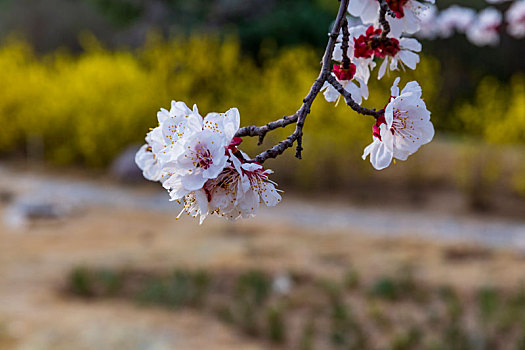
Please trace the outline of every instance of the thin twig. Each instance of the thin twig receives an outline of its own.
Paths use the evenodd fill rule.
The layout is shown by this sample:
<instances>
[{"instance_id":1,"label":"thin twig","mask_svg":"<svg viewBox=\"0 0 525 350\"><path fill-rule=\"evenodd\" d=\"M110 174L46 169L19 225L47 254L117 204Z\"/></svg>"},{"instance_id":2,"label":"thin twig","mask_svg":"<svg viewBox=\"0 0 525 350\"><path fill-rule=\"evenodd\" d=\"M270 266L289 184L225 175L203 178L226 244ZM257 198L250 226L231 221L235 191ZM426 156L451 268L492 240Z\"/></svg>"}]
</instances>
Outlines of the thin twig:
<instances>
[{"instance_id":1,"label":"thin twig","mask_svg":"<svg viewBox=\"0 0 525 350\"><path fill-rule=\"evenodd\" d=\"M311 106L321 89L331 71L330 66L334 49L348 5L349 0L342 0L339 9L332 31L329 35L328 43L323 58L321 71L318 77L313 84L307 96L303 99L303 103L298 111L293 116L286 116L274 122L271 122L263 126L251 126L240 128L235 135L239 137L248 136L258 136L260 144L268 132L275 129L286 126L296 122L296 128L294 132L284 140L266 151L262 152L250 161L261 163L270 158L275 158L291 146L297 141L297 149L296 156L301 159L303 127L306 117L310 112Z\"/></svg>"},{"instance_id":2,"label":"thin twig","mask_svg":"<svg viewBox=\"0 0 525 350\"><path fill-rule=\"evenodd\" d=\"M259 146L263 142L265 135L270 131L279 128L283 128L288 125L296 122L299 115L295 114L290 116L285 116L277 121L270 122L263 126L258 127L256 126L251 126L240 128L237 132L235 136L239 137L250 136L250 137L257 136L259 137Z\"/></svg>"},{"instance_id":3,"label":"thin twig","mask_svg":"<svg viewBox=\"0 0 525 350\"><path fill-rule=\"evenodd\" d=\"M332 74L327 77L327 81L345 98L345 102L355 111L360 114L372 116L377 119L379 117L384 114L384 109L377 110L373 109L369 109L361 106L354 101L350 93L346 90L344 88L337 80Z\"/></svg>"},{"instance_id":4,"label":"thin twig","mask_svg":"<svg viewBox=\"0 0 525 350\"><path fill-rule=\"evenodd\" d=\"M343 69L349 69L351 64L350 57L349 59L348 54L350 35L348 27L348 22L345 15L345 18L343 19L342 28L342 42L341 46L342 52L342 65Z\"/></svg>"},{"instance_id":5,"label":"thin twig","mask_svg":"<svg viewBox=\"0 0 525 350\"><path fill-rule=\"evenodd\" d=\"M384 9L385 12L390 16L394 18L396 17L396 16L395 12L391 10L389 4L388 6L387 0L378 0L380 4L380 8Z\"/></svg>"},{"instance_id":6,"label":"thin twig","mask_svg":"<svg viewBox=\"0 0 525 350\"><path fill-rule=\"evenodd\" d=\"M338 13L331 32L328 34L329 38L322 61L322 67L318 77L313 84L303 103L297 112L293 115L284 117L280 119L262 126L251 126L240 128L235 135L239 137L248 136L259 136L259 144L261 144L265 136L269 131L295 123L296 123L295 131L284 140L266 151L262 152L250 161L255 162L262 163L268 159L275 158L297 142L296 153L296 157L300 159L302 155L302 143L303 129L307 115L310 113L311 106L321 90L325 82L329 82L345 99L345 101L355 112L365 115L369 115L377 118L384 113L384 110L367 109L361 106L354 101L350 93L348 93L331 73L331 64L335 45L342 27L344 25L342 46L343 52L343 65L351 63L347 55L349 35L347 25L346 13L349 0L340 0L340 5ZM393 12L389 9L385 0L378 0L381 4L381 12L384 12L382 18L386 25L382 23L384 32L389 32L390 28L384 14Z\"/></svg>"},{"instance_id":7,"label":"thin twig","mask_svg":"<svg viewBox=\"0 0 525 350\"><path fill-rule=\"evenodd\" d=\"M391 29L390 25L386 18L386 14L394 18L396 17L395 14L390 8L386 0L378 0L380 4L380 8L379 21L380 24L383 29L381 37L382 39L386 38L389 33L390 33Z\"/></svg>"}]
</instances>

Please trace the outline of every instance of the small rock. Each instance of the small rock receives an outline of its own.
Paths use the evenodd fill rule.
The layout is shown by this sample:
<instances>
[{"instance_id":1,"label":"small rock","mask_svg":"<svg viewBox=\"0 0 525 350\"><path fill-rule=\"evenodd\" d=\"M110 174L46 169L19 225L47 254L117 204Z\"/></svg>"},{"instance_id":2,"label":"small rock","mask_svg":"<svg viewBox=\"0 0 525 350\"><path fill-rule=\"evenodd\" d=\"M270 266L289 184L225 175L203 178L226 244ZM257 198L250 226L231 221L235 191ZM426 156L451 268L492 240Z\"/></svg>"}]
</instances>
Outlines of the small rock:
<instances>
[{"instance_id":1,"label":"small rock","mask_svg":"<svg viewBox=\"0 0 525 350\"><path fill-rule=\"evenodd\" d=\"M3 219L4 223L9 227L14 228L21 228L25 227L33 221L38 220L60 219L70 215L73 210L72 206L65 203L54 202L46 200L39 200L37 199L33 200L25 198L25 199L17 200L6 208Z\"/></svg>"},{"instance_id":2,"label":"small rock","mask_svg":"<svg viewBox=\"0 0 525 350\"><path fill-rule=\"evenodd\" d=\"M286 295L290 293L292 286L292 280L289 274L283 273L285 274L280 274L274 277L272 285L272 289L275 293L283 295Z\"/></svg>"},{"instance_id":3,"label":"small rock","mask_svg":"<svg viewBox=\"0 0 525 350\"><path fill-rule=\"evenodd\" d=\"M135 182L144 181L143 177L142 172L138 167L135 162L135 155L138 150L141 146L129 146L119 155L115 158L110 168L110 174L117 179L124 182Z\"/></svg>"}]
</instances>

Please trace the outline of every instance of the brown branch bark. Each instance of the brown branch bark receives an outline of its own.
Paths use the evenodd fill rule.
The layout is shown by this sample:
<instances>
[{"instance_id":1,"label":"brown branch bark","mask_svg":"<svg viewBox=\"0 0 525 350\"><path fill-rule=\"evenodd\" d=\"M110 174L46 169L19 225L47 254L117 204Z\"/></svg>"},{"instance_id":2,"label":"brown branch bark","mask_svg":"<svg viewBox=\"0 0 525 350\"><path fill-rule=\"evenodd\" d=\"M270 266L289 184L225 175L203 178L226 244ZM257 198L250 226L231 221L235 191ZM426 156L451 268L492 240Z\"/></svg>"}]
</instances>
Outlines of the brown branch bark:
<instances>
[{"instance_id":1,"label":"brown branch bark","mask_svg":"<svg viewBox=\"0 0 525 350\"><path fill-rule=\"evenodd\" d=\"M269 131L279 128L283 128L288 125L297 122L298 115L295 114L290 116L285 116L278 120L269 123L263 126L258 127L256 126L251 126L240 128L237 132L235 136L239 137L250 136L250 137L257 136L259 137L259 145L263 143L264 138Z\"/></svg>"},{"instance_id":2,"label":"brown branch bark","mask_svg":"<svg viewBox=\"0 0 525 350\"><path fill-rule=\"evenodd\" d=\"M380 116L384 114L384 109L377 110L373 109L369 109L361 106L354 101L350 93L346 90L344 88L337 80L332 74L327 77L327 81L344 97L346 104L359 114L372 116L377 119Z\"/></svg>"},{"instance_id":3,"label":"brown branch bark","mask_svg":"<svg viewBox=\"0 0 525 350\"><path fill-rule=\"evenodd\" d=\"M386 14L387 14L392 17L395 18L395 14L390 8L386 0L378 0L380 4L380 13L379 20L380 24L383 29L381 37L382 39L386 38L390 31L391 30L389 22L386 19Z\"/></svg>"},{"instance_id":4,"label":"brown branch bark","mask_svg":"<svg viewBox=\"0 0 525 350\"><path fill-rule=\"evenodd\" d=\"M345 69L349 69L351 64L351 61L348 55L349 45L350 36L347 18L346 20L346 16L343 20L342 27L342 43L341 47L342 53L342 67Z\"/></svg>"},{"instance_id":5,"label":"brown branch bark","mask_svg":"<svg viewBox=\"0 0 525 350\"><path fill-rule=\"evenodd\" d=\"M294 132L284 140L266 151L262 152L250 161L254 162L263 163L268 159L275 158L297 142L296 151L296 157L301 159L302 155L302 144L303 128L308 114L315 99L318 95L325 82L328 82L344 97L346 104L359 114L372 116L377 118L384 113L384 109L378 110L365 108L356 103L353 99L350 93L346 91L343 87L331 73L331 64L336 41L343 25L347 25L346 14L349 0L340 0L340 6L332 30L329 34L329 39L323 57L321 70L317 79L316 79L298 111L294 114L269 123L262 126L251 126L240 128L237 132L235 136L239 137L248 136L259 136L259 145L263 142L264 138L269 131L295 123L297 124ZM380 3L380 22L383 28L383 32L384 38L390 31L390 27L385 17L387 13L392 16L393 14L385 0L378 0ZM349 38L347 27L343 32L343 36L347 36L343 43L347 47ZM347 49L343 49L343 56L346 62L346 53Z\"/></svg>"}]
</instances>

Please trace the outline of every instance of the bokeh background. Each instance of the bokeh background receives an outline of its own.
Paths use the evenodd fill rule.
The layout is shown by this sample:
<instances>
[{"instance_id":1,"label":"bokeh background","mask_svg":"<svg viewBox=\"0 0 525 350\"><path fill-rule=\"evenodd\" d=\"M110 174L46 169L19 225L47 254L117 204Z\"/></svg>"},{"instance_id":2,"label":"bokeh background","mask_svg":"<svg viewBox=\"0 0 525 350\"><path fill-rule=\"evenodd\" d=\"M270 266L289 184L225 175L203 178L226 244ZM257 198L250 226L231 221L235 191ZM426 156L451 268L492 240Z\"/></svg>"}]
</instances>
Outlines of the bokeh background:
<instances>
[{"instance_id":1,"label":"bokeh background","mask_svg":"<svg viewBox=\"0 0 525 350\"><path fill-rule=\"evenodd\" d=\"M179 209L158 186L143 181L132 160L149 127L155 126L157 109L169 106L172 99L198 105L202 114L239 107L242 125L262 124L296 112L317 74L328 31L339 4L337 0L1 0L0 7L0 196L3 221L0 227L0 349L465 349L525 349L525 180L525 42L503 35L499 47L474 47L460 34L445 40L423 41L424 50L417 71L400 72L403 84L416 78L420 83L437 132L435 140L405 161L378 172L360 158L364 147L371 142L371 120L318 98L306 123L303 160L293 159L293 150L264 164L276 171L272 178L286 191L280 208L262 210L258 218L235 223L211 219L200 227L189 218L174 221ZM383 107L396 73L381 80L371 79L368 107ZM291 134L290 127L268 135L262 148L247 139L242 148L253 155ZM489 6L482 0L439 0L438 8L457 4L479 9Z\"/></svg>"}]
</instances>

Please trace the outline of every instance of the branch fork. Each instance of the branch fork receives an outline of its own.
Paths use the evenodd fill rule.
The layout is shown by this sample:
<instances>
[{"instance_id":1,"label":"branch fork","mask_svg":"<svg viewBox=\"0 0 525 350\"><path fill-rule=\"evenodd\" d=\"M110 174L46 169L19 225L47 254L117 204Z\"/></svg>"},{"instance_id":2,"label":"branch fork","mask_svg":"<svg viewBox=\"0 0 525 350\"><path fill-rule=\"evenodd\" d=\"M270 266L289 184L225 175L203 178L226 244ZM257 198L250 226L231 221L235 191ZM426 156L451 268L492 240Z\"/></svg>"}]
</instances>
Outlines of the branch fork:
<instances>
[{"instance_id":1,"label":"branch fork","mask_svg":"<svg viewBox=\"0 0 525 350\"><path fill-rule=\"evenodd\" d=\"M376 110L363 107L359 105L337 80L332 73L331 67L333 54L337 40L342 30L342 44L343 58L342 62L343 68L348 69L351 63L348 53L350 35L348 29L348 22L346 18L346 13L348 6L350 0L340 0L339 10L331 32L328 35L329 39L323 57L321 70L318 77L314 82L307 96L303 99L303 103L296 113L268 123L262 126L249 126L240 128L237 132L235 136L240 137L258 137L258 145L262 144L267 133L278 128L282 128L295 123L296 127L293 133L268 150L262 152L249 161L263 164L267 159L275 158L291 147L296 143L296 157L301 160L303 148L302 145L303 129L306 119L311 109L313 103L326 82L332 85L344 98L347 105L356 112L363 115L371 116L377 119L384 114L384 109ZM390 32L390 26L386 18L386 14L395 17L395 15L390 9L386 0L378 0L380 4L380 23L383 29L382 38L385 38Z\"/></svg>"}]
</instances>

